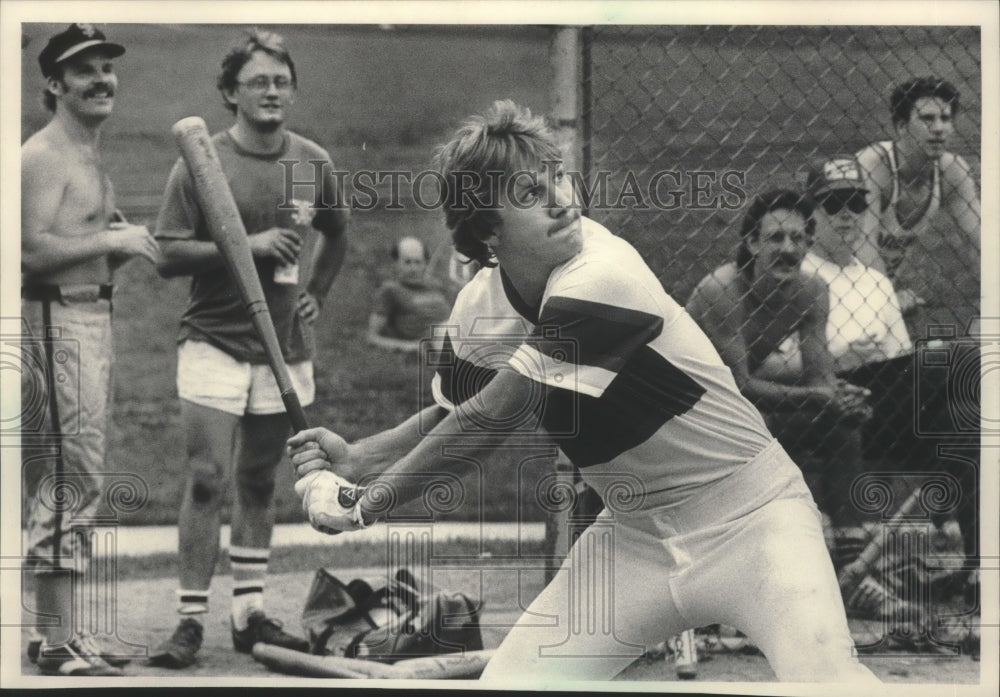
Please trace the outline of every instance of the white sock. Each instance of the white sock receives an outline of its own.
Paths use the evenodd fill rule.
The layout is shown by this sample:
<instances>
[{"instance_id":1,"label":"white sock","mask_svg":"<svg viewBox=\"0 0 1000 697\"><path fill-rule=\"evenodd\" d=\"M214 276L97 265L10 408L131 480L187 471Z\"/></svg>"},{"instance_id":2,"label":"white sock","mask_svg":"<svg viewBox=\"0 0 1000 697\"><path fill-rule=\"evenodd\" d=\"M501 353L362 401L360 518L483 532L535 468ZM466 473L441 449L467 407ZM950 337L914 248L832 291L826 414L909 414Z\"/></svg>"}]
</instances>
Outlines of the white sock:
<instances>
[{"instance_id":1,"label":"white sock","mask_svg":"<svg viewBox=\"0 0 1000 697\"><path fill-rule=\"evenodd\" d=\"M232 619L235 630L246 629L248 616L254 611L263 612L264 605L263 596L269 553L269 549L230 546L229 553L233 576Z\"/></svg>"}]
</instances>

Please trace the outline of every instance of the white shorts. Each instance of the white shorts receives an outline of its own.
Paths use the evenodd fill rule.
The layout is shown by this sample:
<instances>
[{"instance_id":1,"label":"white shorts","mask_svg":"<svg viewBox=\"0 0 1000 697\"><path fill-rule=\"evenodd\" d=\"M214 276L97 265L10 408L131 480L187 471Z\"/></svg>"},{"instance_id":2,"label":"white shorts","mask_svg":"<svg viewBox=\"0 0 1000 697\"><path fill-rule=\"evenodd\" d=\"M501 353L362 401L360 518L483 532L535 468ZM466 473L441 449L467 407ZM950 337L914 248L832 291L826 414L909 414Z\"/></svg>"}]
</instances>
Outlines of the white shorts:
<instances>
[{"instance_id":1,"label":"white shorts","mask_svg":"<svg viewBox=\"0 0 1000 697\"><path fill-rule=\"evenodd\" d=\"M285 412L285 408L275 379L268 365L255 365L237 360L206 342L187 340L178 347L177 388L180 399L239 416L246 414L272 414ZM315 389L312 361L304 361L287 366L292 384L302 405L307 406L315 400Z\"/></svg>"}]
</instances>

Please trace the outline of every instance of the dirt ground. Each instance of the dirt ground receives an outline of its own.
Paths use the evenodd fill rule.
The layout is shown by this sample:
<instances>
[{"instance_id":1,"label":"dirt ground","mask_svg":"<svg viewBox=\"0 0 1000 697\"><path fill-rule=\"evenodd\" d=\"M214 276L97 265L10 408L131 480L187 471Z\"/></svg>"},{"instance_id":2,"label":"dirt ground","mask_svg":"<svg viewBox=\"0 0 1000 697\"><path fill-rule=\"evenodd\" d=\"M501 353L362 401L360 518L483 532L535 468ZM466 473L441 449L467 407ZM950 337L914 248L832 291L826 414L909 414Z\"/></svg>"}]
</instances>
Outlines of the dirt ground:
<instances>
[{"instance_id":1,"label":"dirt ground","mask_svg":"<svg viewBox=\"0 0 1000 697\"><path fill-rule=\"evenodd\" d=\"M216 576L212 586L212 607L197 664L181 672L147 665L144 659L148 649L169 635L176 624L175 597L176 580L169 578L120 582L116 596L100 606L117 628L115 639L109 631L104 637L122 653L134 657L125 674L143 685L183 684L205 678L244 678L254 685L295 685L299 678L273 673L250 656L233 652L229 631L228 610L231 576ZM433 580L439 587L465 591L482 588L485 603L481 618L484 648L495 648L520 612L510 586L520 583L520 595L531 598L542 586L542 571L497 568L433 570ZM935 656L913 653L895 652L880 656L864 656L862 660L886 683L960 684L973 685L980 681L980 663L966 656ZM775 678L763 656L716 648L712 653L702 652L696 683L769 682ZM269 576L266 603L271 615L283 621L288 629L300 634L299 614L313 577L313 571ZM679 681L670 654L652 653L640 658L615 679L621 681ZM878 624L851 620L852 632L859 643L874 643L879 637ZM345 569L335 572L345 582L358 577L378 577L377 569ZM38 673L25 657L22 661L23 676L30 679ZM684 689L695 689L690 681Z\"/></svg>"}]
</instances>

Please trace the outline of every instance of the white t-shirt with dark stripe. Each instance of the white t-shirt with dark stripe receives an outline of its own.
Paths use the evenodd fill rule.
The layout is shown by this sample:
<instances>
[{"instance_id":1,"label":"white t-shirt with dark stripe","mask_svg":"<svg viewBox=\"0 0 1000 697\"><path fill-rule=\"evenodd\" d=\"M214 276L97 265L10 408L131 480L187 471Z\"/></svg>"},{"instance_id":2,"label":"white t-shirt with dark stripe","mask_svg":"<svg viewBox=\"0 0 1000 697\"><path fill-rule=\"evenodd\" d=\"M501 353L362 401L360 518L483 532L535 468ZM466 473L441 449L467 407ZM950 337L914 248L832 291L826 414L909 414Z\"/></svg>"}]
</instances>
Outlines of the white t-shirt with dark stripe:
<instances>
[{"instance_id":1,"label":"white t-shirt with dark stripe","mask_svg":"<svg viewBox=\"0 0 1000 697\"><path fill-rule=\"evenodd\" d=\"M477 393L501 367L511 367L538 384L544 398L543 425L582 474L586 483L602 495L625 478L644 489L646 507L679 500L694 488L724 477L757 455L773 439L757 409L739 393L731 373L701 329L667 293L633 247L592 220L584 219L582 252L552 271L539 308L526 307L499 268L482 269L459 295L443 337L442 360L433 381L433 393L438 404L450 409Z\"/></svg>"}]
</instances>

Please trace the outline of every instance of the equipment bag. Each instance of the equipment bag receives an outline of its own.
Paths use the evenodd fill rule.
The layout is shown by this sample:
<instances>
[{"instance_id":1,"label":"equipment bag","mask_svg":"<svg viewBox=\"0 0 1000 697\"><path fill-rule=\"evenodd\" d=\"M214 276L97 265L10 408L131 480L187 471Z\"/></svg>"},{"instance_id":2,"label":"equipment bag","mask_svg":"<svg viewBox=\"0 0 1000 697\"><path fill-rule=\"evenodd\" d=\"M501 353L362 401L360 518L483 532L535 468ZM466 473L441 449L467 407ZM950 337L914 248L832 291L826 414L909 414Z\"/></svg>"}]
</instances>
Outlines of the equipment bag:
<instances>
[{"instance_id":1,"label":"equipment bag","mask_svg":"<svg viewBox=\"0 0 1000 697\"><path fill-rule=\"evenodd\" d=\"M335 655L392 663L401 659L483 649L479 621L479 610L464 593L446 591L416 580L409 570L401 567L387 583L356 578L346 585L323 568L317 570L302 613L302 624L310 643L310 652L319 655Z\"/></svg>"}]
</instances>

